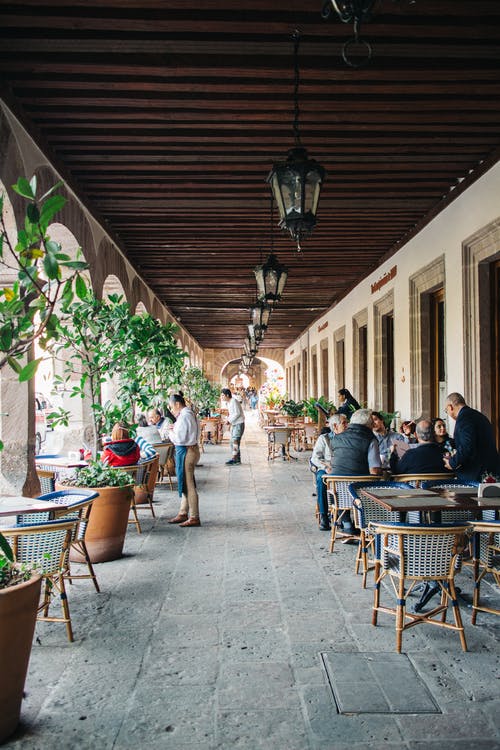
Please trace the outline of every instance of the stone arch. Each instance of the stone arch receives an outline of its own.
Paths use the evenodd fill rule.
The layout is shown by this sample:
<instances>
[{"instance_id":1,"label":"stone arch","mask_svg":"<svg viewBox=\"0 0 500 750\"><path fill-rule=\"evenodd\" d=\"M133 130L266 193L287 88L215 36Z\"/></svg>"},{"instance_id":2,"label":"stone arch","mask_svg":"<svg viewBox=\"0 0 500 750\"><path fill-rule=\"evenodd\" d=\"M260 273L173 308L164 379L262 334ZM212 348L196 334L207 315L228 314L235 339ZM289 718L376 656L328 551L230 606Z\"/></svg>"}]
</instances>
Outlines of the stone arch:
<instances>
[{"instance_id":1,"label":"stone arch","mask_svg":"<svg viewBox=\"0 0 500 750\"><path fill-rule=\"evenodd\" d=\"M102 299L110 298L110 295L118 295L126 299L126 294L120 279L114 274L109 274L104 281L102 288Z\"/></svg>"},{"instance_id":2,"label":"stone arch","mask_svg":"<svg viewBox=\"0 0 500 750\"><path fill-rule=\"evenodd\" d=\"M147 314L147 310L146 307L142 301L141 301L139 302L138 302L135 308L135 314L138 315Z\"/></svg>"}]
</instances>

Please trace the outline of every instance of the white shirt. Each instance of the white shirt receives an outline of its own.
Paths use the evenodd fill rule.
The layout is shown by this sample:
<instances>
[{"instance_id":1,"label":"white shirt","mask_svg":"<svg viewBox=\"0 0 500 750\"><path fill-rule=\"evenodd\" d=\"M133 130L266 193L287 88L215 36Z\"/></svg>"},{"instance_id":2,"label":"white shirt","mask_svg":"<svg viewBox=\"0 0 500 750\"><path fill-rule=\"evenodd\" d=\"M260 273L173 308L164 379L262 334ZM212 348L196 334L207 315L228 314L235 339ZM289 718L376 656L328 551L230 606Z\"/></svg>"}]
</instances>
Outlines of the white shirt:
<instances>
[{"instance_id":1,"label":"white shirt","mask_svg":"<svg viewBox=\"0 0 500 750\"><path fill-rule=\"evenodd\" d=\"M180 412L173 426L170 430L169 434L171 442L175 445L186 446L192 446L198 444L199 434L199 426L198 421L193 411L188 407L184 407Z\"/></svg>"},{"instance_id":2,"label":"white shirt","mask_svg":"<svg viewBox=\"0 0 500 750\"><path fill-rule=\"evenodd\" d=\"M242 423L245 421L243 409L241 403L233 396L228 403L228 420L231 425L234 425Z\"/></svg>"}]
</instances>

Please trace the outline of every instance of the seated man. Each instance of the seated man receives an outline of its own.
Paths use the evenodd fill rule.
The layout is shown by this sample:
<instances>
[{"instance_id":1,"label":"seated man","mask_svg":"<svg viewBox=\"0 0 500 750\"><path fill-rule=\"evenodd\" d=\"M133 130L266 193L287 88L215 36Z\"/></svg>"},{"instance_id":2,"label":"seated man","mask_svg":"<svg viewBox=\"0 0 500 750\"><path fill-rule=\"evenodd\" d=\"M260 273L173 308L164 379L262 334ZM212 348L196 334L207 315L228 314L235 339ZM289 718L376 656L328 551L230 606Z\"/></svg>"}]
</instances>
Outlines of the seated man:
<instances>
[{"instance_id":1,"label":"seated man","mask_svg":"<svg viewBox=\"0 0 500 750\"><path fill-rule=\"evenodd\" d=\"M149 409L148 416L148 424L151 425L156 426L160 434L162 440L168 439L169 429L170 425L175 422L175 417L167 408L167 415L163 416L158 408Z\"/></svg>"},{"instance_id":2,"label":"seated man","mask_svg":"<svg viewBox=\"0 0 500 750\"><path fill-rule=\"evenodd\" d=\"M372 414L373 422L373 432L378 442L381 463L383 468L389 468L390 458L393 444L398 441L406 442L403 434L394 431L390 428L386 427L382 414L374 411Z\"/></svg>"},{"instance_id":3,"label":"seated man","mask_svg":"<svg viewBox=\"0 0 500 750\"><path fill-rule=\"evenodd\" d=\"M348 427L344 432L334 435L331 441L332 459L335 474L343 476L368 475L369 474L380 475L382 471L378 441L372 431L372 411L368 409L359 409L352 414ZM352 533L353 529L352 522L346 519L342 524L345 532Z\"/></svg>"},{"instance_id":4,"label":"seated man","mask_svg":"<svg viewBox=\"0 0 500 750\"><path fill-rule=\"evenodd\" d=\"M391 455L390 462L391 472L394 474L418 474L443 473L444 469L443 464L443 455L441 447L438 443L434 441L434 432L432 422L426 419L422 419L417 422L415 431L418 443L415 448L408 449L400 459L394 446Z\"/></svg>"},{"instance_id":5,"label":"seated man","mask_svg":"<svg viewBox=\"0 0 500 750\"><path fill-rule=\"evenodd\" d=\"M336 413L327 420L331 431L320 434L314 447L310 462L317 468L316 477L316 482L317 494L320 517L320 530L330 530L330 524L328 514L328 505L326 487L322 479L324 475L333 473L331 455L331 440L334 434L338 434L344 431L348 425L348 420L345 414Z\"/></svg>"}]
</instances>

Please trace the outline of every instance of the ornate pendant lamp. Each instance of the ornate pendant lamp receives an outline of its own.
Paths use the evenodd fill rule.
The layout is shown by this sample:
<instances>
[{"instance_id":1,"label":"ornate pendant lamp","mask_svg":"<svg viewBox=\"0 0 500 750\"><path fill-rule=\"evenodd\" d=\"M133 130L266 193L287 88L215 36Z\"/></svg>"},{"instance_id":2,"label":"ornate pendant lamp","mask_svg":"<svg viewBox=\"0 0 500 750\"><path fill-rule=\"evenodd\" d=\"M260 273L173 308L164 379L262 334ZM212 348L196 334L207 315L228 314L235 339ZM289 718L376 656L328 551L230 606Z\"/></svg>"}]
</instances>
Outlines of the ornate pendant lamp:
<instances>
[{"instance_id":1,"label":"ornate pendant lamp","mask_svg":"<svg viewBox=\"0 0 500 750\"><path fill-rule=\"evenodd\" d=\"M260 326L264 331L267 330L272 309L272 306L264 300L261 300L256 302L250 311L251 321L255 326Z\"/></svg>"},{"instance_id":2,"label":"ornate pendant lamp","mask_svg":"<svg viewBox=\"0 0 500 750\"><path fill-rule=\"evenodd\" d=\"M259 302L268 302L271 306L280 301L286 282L288 273L288 269L279 263L277 256L271 252L265 263L255 267L254 271L257 287L257 296Z\"/></svg>"},{"instance_id":3,"label":"ornate pendant lamp","mask_svg":"<svg viewBox=\"0 0 500 750\"><path fill-rule=\"evenodd\" d=\"M253 357L251 357L251 356L246 354L241 357L242 366L248 369L251 365L253 361Z\"/></svg>"},{"instance_id":4,"label":"ornate pendant lamp","mask_svg":"<svg viewBox=\"0 0 500 750\"><path fill-rule=\"evenodd\" d=\"M324 168L308 156L307 150L301 144L299 129L299 110L298 99L299 77L298 57L300 34L296 29L293 36L294 44L294 67L295 73L294 96L294 118L293 127L295 139L295 145L289 152L285 161L275 163L267 179L270 185L279 210L280 220L279 226L288 230L297 244L297 250L301 250L301 239L309 235L313 230L316 224L316 215L322 182L326 174Z\"/></svg>"}]
</instances>

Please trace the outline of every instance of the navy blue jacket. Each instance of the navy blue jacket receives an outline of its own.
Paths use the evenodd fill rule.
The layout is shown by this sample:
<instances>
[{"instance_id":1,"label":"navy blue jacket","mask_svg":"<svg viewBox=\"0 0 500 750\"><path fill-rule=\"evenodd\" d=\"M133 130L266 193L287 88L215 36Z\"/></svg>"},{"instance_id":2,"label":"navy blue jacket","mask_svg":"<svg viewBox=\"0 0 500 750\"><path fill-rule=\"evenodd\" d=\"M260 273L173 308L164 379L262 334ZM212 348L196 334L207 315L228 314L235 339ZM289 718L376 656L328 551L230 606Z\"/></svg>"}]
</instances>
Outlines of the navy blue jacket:
<instances>
[{"instance_id":1,"label":"navy blue jacket","mask_svg":"<svg viewBox=\"0 0 500 750\"><path fill-rule=\"evenodd\" d=\"M484 472L490 472L500 477L500 457L496 448L492 425L485 415L478 411L467 406L463 406L457 417L454 435L456 454L452 456L449 463L461 480L478 481Z\"/></svg>"},{"instance_id":2,"label":"navy blue jacket","mask_svg":"<svg viewBox=\"0 0 500 750\"><path fill-rule=\"evenodd\" d=\"M434 443L422 443L413 448L408 449L399 461L393 466L393 460L394 453L391 457L391 472L399 474L418 474L441 473L446 471L443 461L443 452L440 444Z\"/></svg>"}]
</instances>

